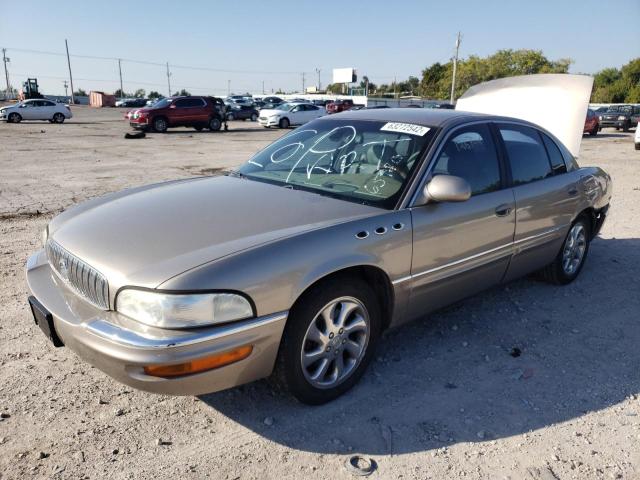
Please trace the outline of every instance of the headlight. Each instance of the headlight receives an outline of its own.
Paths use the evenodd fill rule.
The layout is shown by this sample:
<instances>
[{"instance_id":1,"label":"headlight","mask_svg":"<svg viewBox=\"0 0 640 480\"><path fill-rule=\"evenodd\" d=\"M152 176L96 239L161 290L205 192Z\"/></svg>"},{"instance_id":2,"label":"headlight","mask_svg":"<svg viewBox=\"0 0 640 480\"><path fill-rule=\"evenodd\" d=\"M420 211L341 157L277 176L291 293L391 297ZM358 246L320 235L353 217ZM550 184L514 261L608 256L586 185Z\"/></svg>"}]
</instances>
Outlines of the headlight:
<instances>
[{"instance_id":1,"label":"headlight","mask_svg":"<svg viewBox=\"0 0 640 480\"><path fill-rule=\"evenodd\" d=\"M618 120L624 121L626 118L625 116L620 116L619 115Z\"/></svg>"},{"instance_id":2,"label":"headlight","mask_svg":"<svg viewBox=\"0 0 640 480\"><path fill-rule=\"evenodd\" d=\"M601 120L604 118L601 116L598 117L600 121Z\"/></svg>"},{"instance_id":3,"label":"headlight","mask_svg":"<svg viewBox=\"0 0 640 480\"><path fill-rule=\"evenodd\" d=\"M249 318L253 316L253 310L248 300L241 295L228 293L186 294L172 294L128 288L121 291L116 298L116 310L120 313L147 325L163 328L181 328L198 327L222 323Z\"/></svg>"}]
</instances>

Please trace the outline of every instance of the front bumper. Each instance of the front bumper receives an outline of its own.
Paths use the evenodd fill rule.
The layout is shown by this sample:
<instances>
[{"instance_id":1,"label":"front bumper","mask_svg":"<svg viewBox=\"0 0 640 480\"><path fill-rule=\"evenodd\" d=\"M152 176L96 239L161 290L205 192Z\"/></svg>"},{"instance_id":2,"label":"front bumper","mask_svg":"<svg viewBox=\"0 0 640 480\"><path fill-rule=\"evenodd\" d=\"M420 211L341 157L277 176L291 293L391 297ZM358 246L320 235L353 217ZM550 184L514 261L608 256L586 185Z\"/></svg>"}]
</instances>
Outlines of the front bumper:
<instances>
[{"instance_id":1,"label":"front bumper","mask_svg":"<svg viewBox=\"0 0 640 480\"><path fill-rule=\"evenodd\" d=\"M600 128L607 128L605 127L613 128L611 127L619 128L623 128L628 122L625 120L600 120Z\"/></svg>"},{"instance_id":2,"label":"front bumper","mask_svg":"<svg viewBox=\"0 0 640 480\"><path fill-rule=\"evenodd\" d=\"M54 273L48 263L44 249L29 257L26 268L26 277L30 292L52 314L56 331L62 342L89 363L121 382L135 388L156 393L179 395L197 395L226 389L269 376L274 365L287 316L287 311L224 325L188 330L168 330L145 326L113 311L104 311L94 307L69 289ZM179 364L224 352L244 345L253 345L253 352L244 360L216 369L190 375L168 379L145 375L143 366Z\"/></svg>"},{"instance_id":3,"label":"front bumper","mask_svg":"<svg viewBox=\"0 0 640 480\"><path fill-rule=\"evenodd\" d=\"M262 126L278 126L279 124L280 119L277 117L260 117L259 116L258 121Z\"/></svg>"}]
</instances>

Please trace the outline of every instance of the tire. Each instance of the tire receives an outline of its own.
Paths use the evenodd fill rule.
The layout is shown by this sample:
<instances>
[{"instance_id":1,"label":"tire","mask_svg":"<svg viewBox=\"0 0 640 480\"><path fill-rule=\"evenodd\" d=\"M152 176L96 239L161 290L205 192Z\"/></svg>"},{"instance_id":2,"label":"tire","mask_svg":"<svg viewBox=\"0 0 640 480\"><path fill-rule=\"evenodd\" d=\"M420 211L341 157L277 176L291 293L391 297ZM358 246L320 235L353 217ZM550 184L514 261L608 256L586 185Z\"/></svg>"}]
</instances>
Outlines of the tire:
<instances>
[{"instance_id":1,"label":"tire","mask_svg":"<svg viewBox=\"0 0 640 480\"><path fill-rule=\"evenodd\" d=\"M635 150L640 150L640 143L635 143Z\"/></svg>"},{"instance_id":2,"label":"tire","mask_svg":"<svg viewBox=\"0 0 640 480\"><path fill-rule=\"evenodd\" d=\"M167 131L168 125L166 118L162 117L158 117L153 120L153 128L156 132L163 133Z\"/></svg>"},{"instance_id":3,"label":"tire","mask_svg":"<svg viewBox=\"0 0 640 480\"><path fill-rule=\"evenodd\" d=\"M209 121L208 123L208 127L210 131L218 131L222 128L222 124L221 120L216 117L212 117Z\"/></svg>"},{"instance_id":4,"label":"tire","mask_svg":"<svg viewBox=\"0 0 640 480\"><path fill-rule=\"evenodd\" d=\"M8 121L11 123L19 123L23 120L22 119L21 115L15 112L11 113L10 113L8 117Z\"/></svg>"},{"instance_id":5,"label":"tire","mask_svg":"<svg viewBox=\"0 0 640 480\"><path fill-rule=\"evenodd\" d=\"M591 235L591 223L589 219L586 215L582 215L573 222L561 247L554 261L539 272L542 279L550 283L560 285L564 285L569 283L576 279L584 265L588 254ZM571 269L566 268L566 263L568 258L573 258L570 264ZM582 238L577 237L576 232L581 232ZM577 255L581 256L576 264ZM582 250L580 253L580 245L582 245Z\"/></svg>"},{"instance_id":6,"label":"tire","mask_svg":"<svg viewBox=\"0 0 640 480\"><path fill-rule=\"evenodd\" d=\"M231 121L235 119L235 117L233 113L231 113L227 114L227 117L226 117L228 121Z\"/></svg>"},{"instance_id":7,"label":"tire","mask_svg":"<svg viewBox=\"0 0 640 480\"><path fill-rule=\"evenodd\" d=\"M258 119L258 115L254 113L252 113L250 119L252 122L256 122Z\"/></svg>"},{"instance_id":8,"label":"tire","mask_svg":"<svg viewBox=\"0 0 640 480\"><path fill-rule=\"evenodd\" d=\"M598 128L597 126L593 128L589 133L590 136L596 136L598 133Z\"/></svg>"},{"instance_id":9,"label":"tire","mask_svg":"<svg viewBox=\"0 0 640 480\"><path fill-rule=\"evenodd\" d=\"M279 128L280 128L284 129L289 128L290 124L289 120L286 118L282 118L279 122Z\"/></svg>"},{"instance_id":10,"label":"tire","mask_svg":"<svg viewBox=\"0 0 640 480\"><path fill-rule=\"evenodd\" d=\"M622 131L625 132L629 132L630 126L630 124L629 123L625 123L622 128Z\"/></svg>"},{"instance_id":11,"label":"tire","mask_svg":"<svg viewBox=\"0 0 640 480\"><path fill-rule=\"evenodd\" d=\"M381 334L381 309L375 293L367 283L358 277L346 275L319 283L302 295L291 310L284 332L273 377L278 386L284 389L301 402L310 405L320 405L335 399L353 387L364 373L373 355ZM326 323L323 311L333 317L330 326ZM345 327L340 326L341 311L350 312L343 318ZM308 364L303 365L306 356Z\"/></svg>"},{"instance_id":12,"label":"tire","mask_svg":"<svg viewBox=\"0 0 640 480\"><path fill-rule=\"evenodd\" d=\"M61 113L57 112L59 113L55 113L53 117L53 122L55 123L62 124L65 120L65 116Z\"/></svg>"}]
</instances>

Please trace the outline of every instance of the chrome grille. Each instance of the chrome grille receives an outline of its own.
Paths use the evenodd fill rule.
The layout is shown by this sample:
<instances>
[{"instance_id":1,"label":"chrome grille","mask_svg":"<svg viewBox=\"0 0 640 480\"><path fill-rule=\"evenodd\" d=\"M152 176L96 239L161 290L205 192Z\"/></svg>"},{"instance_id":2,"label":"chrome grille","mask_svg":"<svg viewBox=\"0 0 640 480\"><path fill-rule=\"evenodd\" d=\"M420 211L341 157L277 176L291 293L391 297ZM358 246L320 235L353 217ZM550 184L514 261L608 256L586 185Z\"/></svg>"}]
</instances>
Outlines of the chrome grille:
<instances>
[{"instance_id":1,"label":"chrome grille","mask_svg":"<svg viewBox=\"0 0 640 480\"><path fill-rule=\"evenodd\" d=\"M49 240L46 245L46 251L50 266L55 270L59 277L73 289L77 293L95 306L104 310L109 310L109 300L108 283L105 277L99 272L69 252L53 241Z\"/></svg>"}]
</instances>

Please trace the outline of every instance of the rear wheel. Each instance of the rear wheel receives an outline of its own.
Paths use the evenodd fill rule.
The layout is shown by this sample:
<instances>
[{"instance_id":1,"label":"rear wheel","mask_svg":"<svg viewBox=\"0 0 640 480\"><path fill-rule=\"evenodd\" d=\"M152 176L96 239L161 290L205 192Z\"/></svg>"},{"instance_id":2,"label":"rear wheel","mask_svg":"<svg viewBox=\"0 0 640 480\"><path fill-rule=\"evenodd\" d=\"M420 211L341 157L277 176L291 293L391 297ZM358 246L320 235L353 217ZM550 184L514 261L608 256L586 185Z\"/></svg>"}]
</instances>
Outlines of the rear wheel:
<instances>
[{"instance_id":1,"label":"rear wheel","mask_svg":"<svg viewBox=\"0 0 640 480\"><path fill-rule=\"evenodd\" d=\"M156 132L162 133L166 132L167 128L168 128L168 124L167 120L163 117L158 117L153 120L153 127Z\"/></svg>"},{"instance_id":2,"label":"rear wheel","mask_svg":"<svg viewBox=\"0 0 640 480\"><path fill-rule=\"evenodd\" d=\"M20 123L22 120L22 118L20 114L14 112L10 114L9 113L8 120L11 123Z\"/></svg>"},{"instance_id":3,"label":"rear wheel","mask_svg":"<svg viewBox=\"0 0 640 480\"><path fill-rule=\"evenodd\" d=\"M635 150L640 150L640 143L635 143Z\"/></svg>"},{"instance_id":4,"label":"rear wheel","mask_svg":"<svg viewBox=\"0 0 640 480\"><path fill-rule=\"evenodd\" d=\"M598 126L596 126L588 133L592 136L596 136L598 132Z\"/></svg>"},{"instance_id":5,"label":"rear wheel","mask_svg":"<svg viewBox=\"0 0 640 480\"><path fill-rule=\"evenodd\" d=\"M252 113L250 118L252 122L256 122L258 119L258 115L256 113Z\"/></svg>"},{"instance_id":6,"label":"rear wheel","mask_svg":"<svg viewBox=\"0 0 640 480\"><path fill-rule=\"evenodd\" d=\"M323 404L336 398L354 386L367 368L379 339L381 331L381 309L375 294L367 283L358 277L345 276L320 283L305 293L291 310L284 333L274 374L276 381L301 402L308 404Z\"/></svg>"},{"instance_id":7,"label":"rear wheel","mask_svg":"<svg viewBox=\"0 0 640 480\"><path fill-rule=\"evenodd\" d=\"M221 129L222 123L217 117L213 117L209 120L208 127L211 131L218 131Z\"/></svg>"},{"instance_id":8,"label":"rear wheel","mask_svg":"<svg viewBox=\"0 0 640 480\"><path fill-rule=\"evenodd\" d=\"M562 285L572 282L579 274L584 264L588 253L590 240L590 220L583 214L573 223L558 254L552 263L540 271L541 277L548 282Z\"/></svg>"},{"instance_id":9,"label":"rear wheel","mask_svg":"<svg viewBox=\"0 0 640 480\"><path fill-rule=\"evenodd\" d=\"M227 120L230 121L231 121L235 119L235 117L233 113L229 113L228 115L227 113Z\"/></svg>"},{"instance_id":10,"label":"rear wheel","mask_svg":"<svg viewBox=\"0 0 640 480\"><path fill-rule=\"evenodd\" d=\"M279 123L279 127L283 129L285 129L289 127L290 125L290 123L288 119L286 118L282 118Z\"/></svg>"},{"instance_id":11,"label":"rear wheel","mask_svg":"<svg viewBox=\"0 0 640 480\"><path fill-rule=\"evenodd\" d=\"M60 124L64 122L65 120L65 116L61 113L55 113L53 117L53 121Z\"/></svg>"}]
</instances>

